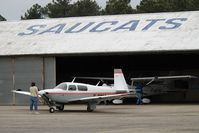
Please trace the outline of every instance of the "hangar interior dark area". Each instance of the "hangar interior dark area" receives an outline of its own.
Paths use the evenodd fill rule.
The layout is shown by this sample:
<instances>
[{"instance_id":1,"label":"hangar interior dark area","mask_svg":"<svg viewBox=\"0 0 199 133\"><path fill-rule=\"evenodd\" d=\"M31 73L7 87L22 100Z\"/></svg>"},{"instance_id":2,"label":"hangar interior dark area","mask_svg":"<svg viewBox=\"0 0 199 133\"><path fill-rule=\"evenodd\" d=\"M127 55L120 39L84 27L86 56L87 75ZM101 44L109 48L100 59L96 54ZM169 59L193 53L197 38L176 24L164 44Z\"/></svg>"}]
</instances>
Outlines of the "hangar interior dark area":
<instances>
[{"instance_id":1,"label":"hangar interior dark area","mask_svg":"<svg viewBox=\"0 0 199 133\"><path fill-rule=\"evenodd\" d=\"M72 81L73 77L113 77L113 68L122 68L123 72L128 84L132 84L130 78L137 77L156 76L179 75L190 75L199 76L199 64L197 61L199 58L199 54L191 52L193 53L168 53L136 54L114 54L110 55L110 54L99 55L95 54L96 55L71 56L73 55L67 56L60 56L56 57L56 84L63 82L68 82ZM168 98L164 98L161 96L154 96L152 101L164 101L168 102L170 100L171 102L185 101L185 93L175 93L177 94L171 93L173 94L169 94L163 95ZM74 81L79 82L93 84L97 84L98 80L94 80L78 79L78 78ZM183 82L179 82L178 85L183 88L187 88L187 84ZM196 87L196 89L198 84L199 86L199 81L197 80L194 87ZM194 101L199 101L198 99L194 99ZM193 98L192 94L189 96ZM105 81L108 83L111 81ZM196 93L193 90L192 93ZM168 99L169 96L169 100Z\"/></svg>"},{"instance_id":2,"label":"hangar interior dark area","mask_svg":"<svg viewBox=\"0 0 199 133\"><path fill-rule=\"evenodd\" d=\"M199 75L196 70L199 70L199 64L197 61L199 58L199 54L188 53L186 54L157 54L129 54L101 55L67 56L56 57L56 76L57 84L61 82L67 81L71 81L73 77L83 76L96 77L113 77L113 68L121 68L124 74L127 81L132 77L155 76L167 75L178 74L176 75L185 74L190 74Z\"/></svg>"}]
</instances>

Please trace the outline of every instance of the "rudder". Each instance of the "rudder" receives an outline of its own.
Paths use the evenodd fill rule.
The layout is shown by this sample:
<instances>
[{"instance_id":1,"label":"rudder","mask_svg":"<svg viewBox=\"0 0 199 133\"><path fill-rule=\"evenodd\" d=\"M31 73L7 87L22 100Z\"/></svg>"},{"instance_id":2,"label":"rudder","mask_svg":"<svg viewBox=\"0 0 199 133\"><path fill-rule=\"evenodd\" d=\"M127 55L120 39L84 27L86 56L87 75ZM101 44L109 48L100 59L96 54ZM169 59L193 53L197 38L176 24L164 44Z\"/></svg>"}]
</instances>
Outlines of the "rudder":
<instances>
[{"instance_id":1,"label":"rudder","mask_svg":"<svg viewBox=\"0 0 199 133\"><path fill-rule=\"evenodd\" d=\"M123 74L122 69L114 69L114 89L118 92L129 92L129 90L125 79Z\"/></svg>"}]
</instances>

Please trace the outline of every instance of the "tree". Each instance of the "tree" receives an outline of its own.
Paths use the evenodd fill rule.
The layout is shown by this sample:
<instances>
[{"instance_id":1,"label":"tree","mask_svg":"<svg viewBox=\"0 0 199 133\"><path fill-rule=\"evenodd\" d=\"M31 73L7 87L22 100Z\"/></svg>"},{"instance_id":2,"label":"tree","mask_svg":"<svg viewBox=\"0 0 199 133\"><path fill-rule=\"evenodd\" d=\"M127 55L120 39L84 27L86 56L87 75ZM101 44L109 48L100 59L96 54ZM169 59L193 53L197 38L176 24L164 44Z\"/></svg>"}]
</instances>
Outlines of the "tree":
<instances>
[{"instance_id":1,"label":"tree","mask_svg":"<svg viewBox=\"0 0 199 133\"><path fill-rule=\"evenodd\" d=\"M193 0L194 10L199 10L199 0Z\"/></svg>"},{"instance_id":2,"label":"tree","mask_svg":"<svg viewBox=\"0 0 199 133\"><path fill-rule=\"evenodd\" d=\"M135 11L131 6L130 4L131 0L109 0L106 4L105 10L101 12L104 14L108 14L110 15L117 14L128 14L135 13Z\"/></svg>"},{"instance_id":3,"label":"tree","mask_svg":"<svg viewBox=\"0 0 199 133\"><path fill-rule=\"evenodd\" d=\"M149 13L154 12L160 12L171 11L172 9L172 7L170 3L168 1L170 0L143 0L139 3L141 4L137 6L137 11L140 12L145 12Z\"/></svg>"},{"instance_id":4,"label":"tree","mask_svg":"<svg viewBox=\"0 0 199 133\"><path fill-rule=\"evenodd\" d=\"M0 21L6 21L6 19L2 16L0 14Z\"/></svg>"},{"instance_id":5,"label":"tree","mask_svg":"<svg viewBox=\"0 0 199 133\"><path fill-rule=\"evenodd\" d=\"M73 5L70 11L70 16L92 16L99 15L100 13L100 8L96 2L97 1L89 0L80 0L75 3Z\"/></svg>"},{"instance_id":6,"label":"tree","mask_svg":"<svg viewBox=\"0 0 199 133\"><path fill-rule=\"evenodd\" d=\"M70 16L69 11L71 10L71 6L72 6L70 3L71 0L53 0L52 3L47 4L45 8L44 6L44 12L48 17L53 18L69 17Z\"/></svg>"},{"instance_id":7,"label":"tree","mask_svg":"<svg viewBox=\"0 0 199 133\"><path fill-rule=\"evenodd\" d=\"M199 10L199 0L143 0L139 3L141 4L137 6L137 11L140 12L163 12L180 11L186 11Z\"/></svg>"},{"instance_id":8,"label":"tree","mask_svg":"<svg viewBox=\"0 0 199 133\"><path fill-rule=\"evenodd\" d=\"M43 12L42 14L43 10L42 7L40 5L36 4L35 4L29 9L28 9L24 16L21 16L22 21L23 20L28 19L39 19L43 18Z\"/></svg>"},{"instance_id":9,"label":"tree","mask_svg":"<svg viewBox=\"0 0 199 133\"><path fill-rule=\"evenodd\" d=\"M199 10L199 1L197 0L171 0L171 2L173 5L173 9L176 11L190 11Z\"/></svg>"}]
</instances>

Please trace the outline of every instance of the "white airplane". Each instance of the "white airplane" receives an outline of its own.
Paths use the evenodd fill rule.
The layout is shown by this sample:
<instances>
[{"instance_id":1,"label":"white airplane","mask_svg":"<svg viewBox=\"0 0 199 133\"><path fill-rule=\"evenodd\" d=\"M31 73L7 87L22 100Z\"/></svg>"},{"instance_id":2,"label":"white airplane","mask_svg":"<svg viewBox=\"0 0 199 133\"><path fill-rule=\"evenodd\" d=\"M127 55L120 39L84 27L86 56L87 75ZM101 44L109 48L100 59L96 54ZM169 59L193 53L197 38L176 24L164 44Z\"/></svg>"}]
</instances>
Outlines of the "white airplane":
<instances>
[{"instance_id":1,"label":"white airplane","mask_svg":"<svg viewBox=\"0 0 199 133\"><path fill-rule=\"evenodd\" d=\"M58 110L63 111L64 109L64 105L68 103L75 102L82 102L87 103L87 111L90 112L94 111L96 109L96 105L103 101L109 100L120 99L129 95L129 90L123 74L121 69L114 69L114 85L112 86L103 86L93 85L81 83L69 82L65 82L61 83L54 88L52 89L39 90L39 97L43 99L49 107L49 112L52 113L55 111L55 106ZM12 92L16 93L30 96L30 92L21 91L13 90Z\"/></svg>"}]
</instances>

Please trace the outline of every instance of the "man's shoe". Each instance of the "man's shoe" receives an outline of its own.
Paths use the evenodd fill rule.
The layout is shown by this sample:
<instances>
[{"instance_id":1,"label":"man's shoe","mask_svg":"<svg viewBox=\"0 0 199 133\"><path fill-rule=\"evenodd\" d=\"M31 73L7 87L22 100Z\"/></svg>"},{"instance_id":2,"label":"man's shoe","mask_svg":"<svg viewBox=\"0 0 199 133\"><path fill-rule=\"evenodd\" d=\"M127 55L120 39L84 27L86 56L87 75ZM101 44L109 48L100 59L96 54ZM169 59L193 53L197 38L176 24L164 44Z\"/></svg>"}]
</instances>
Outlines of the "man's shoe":
<instances>
[{"instance_id":1,"label":"man's shoe","mask_svg":"<svg viewBox=\"0 0 199 133\"><path fill-rule=\"evenodd\" d=\"M34 112L33 111L29 111L29 114L33 114Z\"/></svg>"},{"instance_id":2,"label":"man's shoe","mask_svg":"<svg viewBox=\"0 0 199 133\"><path fill-rule=\"evenodd\" d=\"M40 114L40 113L36 111L35 114Z\"/></svg>"}]
</instances>

